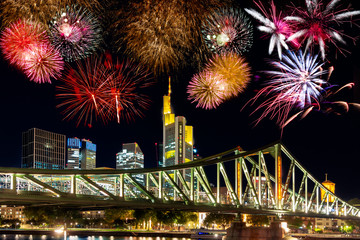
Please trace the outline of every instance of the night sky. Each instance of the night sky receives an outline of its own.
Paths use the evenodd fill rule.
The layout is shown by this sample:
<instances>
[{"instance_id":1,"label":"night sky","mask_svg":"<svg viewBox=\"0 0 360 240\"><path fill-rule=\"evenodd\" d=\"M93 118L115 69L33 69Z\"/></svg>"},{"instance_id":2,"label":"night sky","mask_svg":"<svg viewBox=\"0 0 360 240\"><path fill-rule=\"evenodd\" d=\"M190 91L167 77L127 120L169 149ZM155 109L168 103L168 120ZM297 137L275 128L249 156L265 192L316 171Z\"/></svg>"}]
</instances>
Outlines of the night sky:
<instances>
[{"instance_id":1,"label":"night sky","mask_svg":"<svg viewBox=\"0 0 360 240\"><path fill-rule=\"evenodd\" d=\"M193 126L195 146L202 157L206 157L239 146L246 150L250 150L276 141L280 139L301 164L320 181L325 180L325 173L329 174L328 179L336 183L336 192L342 199L360 198L360 174L359 170L360 128L360 111L351 108L349 112L341 115L329 114L321 112L312 112L305 118L301 120L297 119L284 128L283 132L277 127L274 120L265 119L256 126L252 123L257 119L257 114L251 115L256 105L248 106L241 111L243 107L255 93L262 78L254 79L246 91L237 97L226 102L214 110L205 110L198 108L187 99L186 87L194 72L193 68L189 67L170 74L172 78L172 92L171 99L173 110L177 116L186 116L187 124ZM0 63L0 107L1 111L0 126L0 167L21 167L21 133L34 127L58 133L64 134L68 137L86 138L97 144L97 167L115 167L115 154L121 150L123 143L137 142L145 155L145 167L156 167L155 148L155 142L162 142L162 96L167 93L167 76L158 77L148 91L152 102L150 107L145 113L144 118L137 118L132 122L123 121L119 124L113 122L105 125L100 122L95 122L92 128L78 126L72 121L64 121L60 111L56 106L59 102L55 97L57 81L52 84L37 84L26 79L22 73L18 71L1 58ZM341 85L351 82L355 82L355 87L338 95L339 100L360 103L360 49L349 40L346 48L351 52L345 56L339 55L331 62L335 69L329 82ZM259 31L254 29L254 45L246 57L252 68L252 74L262 76L261 70L267 70L271 67L266 64L266 59L272 58L267 55L268 39L264 39ZM351 35L360 36L360 28L353 26ZM350 1L343 0L347 6ZM353 0L353 5L358 1ZM256 7L250 4L246 6ZM258 24L253 20L254 25Z\"/></svg>"}]
</instances>

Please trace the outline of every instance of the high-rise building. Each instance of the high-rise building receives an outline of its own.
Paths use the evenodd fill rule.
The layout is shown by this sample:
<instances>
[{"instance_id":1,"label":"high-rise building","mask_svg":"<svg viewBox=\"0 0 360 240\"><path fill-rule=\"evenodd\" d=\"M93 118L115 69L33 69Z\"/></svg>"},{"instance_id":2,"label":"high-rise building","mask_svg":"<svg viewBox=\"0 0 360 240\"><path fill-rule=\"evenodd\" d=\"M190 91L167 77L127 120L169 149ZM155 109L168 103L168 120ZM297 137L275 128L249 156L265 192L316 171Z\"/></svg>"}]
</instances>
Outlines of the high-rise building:
<instances>
[{"instance_id":1,"label":"high-rise building","mask_svg":"<svg viewBox=\"0 0 360 240\"><path fill-rule=\"evenodd\" d=\"M137 143L136 142L134 143L126 143L122 145L122 151L116 154L116 169L133 169L144 168L144 155L141 149ZM144 176L142 175L135 175L135 179L140 183L144 184Z\"/></svg>"},{"instance_id":2,"label":"high-rise building","mask_svg":"<svg viewBox=\"0 0 360 240\"><path fill-rule=\"evenodd\" d=\"M171 89L170 78L169 81L169 86L168 95L163 96L163 156L163 166L170 166L188 162L193 160L193 130L192 126L186 125L186 121L185 117L181 116L176 117L171 108Z\"/></svg>"},{"instance_id":3,"label":"high-rise building","mask_svg":"<svg viewBox=\"0 0 360 240\"><path fill-rule=\"evenodd\" d=\"M171 83L169 77L169 86L168 95L163 96L163 166L166 167L193 161L193 130L192 126L186 125L186 121L185 117L181 116L177 116L172 112L171 103ZM186 182L190 185L191 172L190 168L185 170L183 170L182 174ZM165 184L164 190L171 196L175 197L176 192L172 193L170 192L170 188L168 184ZM169 171L170 176L173 176L174 181L177 177L173 175L173 171Z\"/></svg>"},{"instance_id":4,"label":"high-rise building","mask_svg":"<svg viewBox=\"0 0 360 240\"><path fill-rule=\"evenodd\" d=\"M22 158L21 167L24 168L47 169L65 169L66 149L66 136L62 134L59 134L43 130L37 128L33 128L22 133Z\"/></svg>"},{"instance_id":5,"label":"high-rise building","mask_svg":"<svg viewBox=\"0 0 360 240\"><path fill-rule=\"evenodd\" d=\"M68 138L67 141L67 161L66 168L69 169L77 169L77 170L81 169L81 164L80 166L81 160L81 145L82 147L81 140L78 138Z\"/></svg>"},{"instance_id":6,"label":"high-rise building","mask_svg":"<svg viewBox=\"0 0 360 240\"><path fill-rule=\"evenodd\" d=\"M88 170L96 168L96 144L92 143L91 141L86 139L82 139L80 158L81 163L80 164L82 170Z\"/></svg>"}]
</instances>

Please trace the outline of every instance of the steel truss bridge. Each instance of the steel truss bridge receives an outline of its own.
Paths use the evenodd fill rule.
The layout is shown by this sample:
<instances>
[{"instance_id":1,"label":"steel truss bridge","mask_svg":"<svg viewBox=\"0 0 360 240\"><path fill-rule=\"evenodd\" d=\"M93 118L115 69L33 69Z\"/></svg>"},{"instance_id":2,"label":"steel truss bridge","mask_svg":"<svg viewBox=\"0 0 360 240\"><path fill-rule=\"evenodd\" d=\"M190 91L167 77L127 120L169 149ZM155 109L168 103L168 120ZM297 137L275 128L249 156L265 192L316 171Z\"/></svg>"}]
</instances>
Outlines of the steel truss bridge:
<instances>
[{"instance_id":1,"label":"steel truss bridge","mask_svg":"<svg viewBox=\"0 0 360 240\"><path fill-rule=\"evenodd\" d=\"M0 204L31 205L37 206L48 205L89 208L112 207L171 209L201 211L217 211L238 213L269 214L276 214L319 217L356 218L360 216L360 210L344 201L330 191L299 163L280 141L254 150L246 151L239 147L202 159L170 167L120 170L108 169L82 170L56 170L9 168L0 168ZM211 184L209 178L216 183Z\"/></svg>"}]
</instances>

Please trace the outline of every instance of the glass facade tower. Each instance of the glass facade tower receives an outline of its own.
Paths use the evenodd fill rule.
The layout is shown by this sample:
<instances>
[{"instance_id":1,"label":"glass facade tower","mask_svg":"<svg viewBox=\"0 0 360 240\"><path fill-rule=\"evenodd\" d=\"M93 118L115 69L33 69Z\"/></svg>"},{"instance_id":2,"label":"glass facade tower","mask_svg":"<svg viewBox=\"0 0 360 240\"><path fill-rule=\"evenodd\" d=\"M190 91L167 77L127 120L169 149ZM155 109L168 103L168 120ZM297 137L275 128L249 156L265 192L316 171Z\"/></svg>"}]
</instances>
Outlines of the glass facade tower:
<instances>
[{"instance_id":1,"label":"glass facade tower","mask_svg":"<svg viewBox=\"0 0 360 240\"><path fill-rule=\"evenodd\" d=\"M81 154L80 161L81 161L80 165L82 170L88 170L96 168L96 144L92 143L91 141L86 139L82 139Z\"/></svg>"},{"instance_id":2,"label":"glass facade tower","mask_svg":"<svg viewBox=\"0 0 360 240\"><path fill-rule=\"evenodd\" d=\"M81 164L80 158L81 160L81 149L82 143L81 145L81 140L77 138L68 138L67 141L67 163L66 168L69 169L74 169L78 170L81 169L80 162Z\"/></svg>"},{"instance_id":3,"label":"glass facade tower","mask_svg":"<svg viewBox=\"0 0 360 240\"><path fill-rule=\"evenodd\" d=\"M176 115L172 112L171 103L171 89L170 78L169 81L169 86L168 95L163 96L163 167L171 166L188 162L193 160L193 130L192 126L186 125L186 121L185 117L181 116L174 117ZM189 182L190 180L190 170L184 170L183 175L186 181Z\"/></svg>"},{"instance_id":4,"label":"glass facade tower","mask_svg":"<svg viewBox=\"0 0 360 240\"><path fill-rule=\"evenodd\" d=\"M136 142L134 143L126 143L122 145L122 151L116 154L116 169L133 169L144 168L144 155L138 144ZM134 175L135 179L140 183L144 184L144 176L142 175Z\"/></svg>"},{"instance_id":5,"label":"glass facade tower","mask_svg":"<svg viewBox=\"0 0 360 240\"><path fill-rule=\"evenodd\" d=\"M21 167L24 168L47 169L65 169L66 149L66 136L62 134L59 134L43 130L36 128L32 128L27 131L22 133L22 156Z\"/></svg>"}]
</instances>

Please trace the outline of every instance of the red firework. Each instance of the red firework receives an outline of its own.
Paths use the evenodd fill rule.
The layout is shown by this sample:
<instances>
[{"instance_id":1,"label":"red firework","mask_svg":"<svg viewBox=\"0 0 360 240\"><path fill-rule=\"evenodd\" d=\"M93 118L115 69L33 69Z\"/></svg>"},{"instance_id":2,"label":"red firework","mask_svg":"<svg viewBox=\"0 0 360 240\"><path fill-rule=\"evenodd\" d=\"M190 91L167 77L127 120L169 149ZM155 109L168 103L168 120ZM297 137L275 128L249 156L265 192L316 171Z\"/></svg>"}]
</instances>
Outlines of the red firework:
<instances>
[{"instance_id":1,"label":"red firework","mask_svg":"<svg viewBox=\"0 0 360 240\"><path fill-rule=\"evenodd\" d=\"M46 35L45 31L40 24L32 22L28 20L23 20L21 19L16 22L11 24L10 27L6 28L3 32L0 41L0 46L5 57L12 64L14 64L20 67L24 66L24 60L29 50L32 51L33 47L38 45L47 43Z\"/></svg>"},{"instance_id":2,"label":"red firework","mask_svg":"<svg viewBox=\"0 0 360 240\"><path fill-rule=\"evenodd\" d=\"M151 84L149 72L129 61L119 61L118 58L115 62L110 55L106 55L106 60L104 65L109 72L109 76L105 84L106 92L106 101L111 105L111 115L116 118L117 122L120 123L120 119L124 118L128 121L133 120L137 116L143 117L143 110L147 109L149 105L149 100L147 96L140 93L141 89L147 87Z\"/></svg>"},{"instance_id":3,"label":"red firework","mask_svg":"<svg viewBox=\"0 0 360 240\"><path fill-rule=\"evenodd\" d=\"M148 76L147 72L135 66L128 62L113 61L108 57L104 62L104 58L100 56L86 59L85 64L78 62L77 69L72 69L61 79L63 84L56 88L61 92L56 95L59 99L63 100L57 107L62 108L66 119L72 119L77 118L77 126L82 122L91 127L94 119L100 119L105 123L115 118L119 124L121 118L125 118L129 120L136 116L142 116L142 110L148 106L149 102L145 96L137 92L140 88L148 86Z\"/></svg>"}]
</instances>

